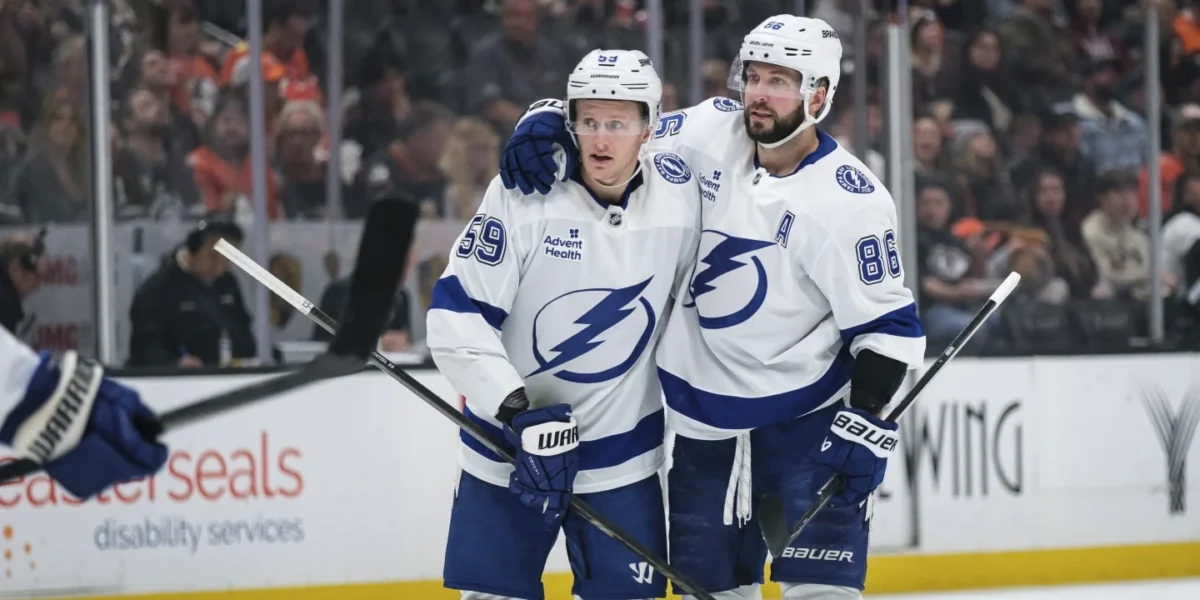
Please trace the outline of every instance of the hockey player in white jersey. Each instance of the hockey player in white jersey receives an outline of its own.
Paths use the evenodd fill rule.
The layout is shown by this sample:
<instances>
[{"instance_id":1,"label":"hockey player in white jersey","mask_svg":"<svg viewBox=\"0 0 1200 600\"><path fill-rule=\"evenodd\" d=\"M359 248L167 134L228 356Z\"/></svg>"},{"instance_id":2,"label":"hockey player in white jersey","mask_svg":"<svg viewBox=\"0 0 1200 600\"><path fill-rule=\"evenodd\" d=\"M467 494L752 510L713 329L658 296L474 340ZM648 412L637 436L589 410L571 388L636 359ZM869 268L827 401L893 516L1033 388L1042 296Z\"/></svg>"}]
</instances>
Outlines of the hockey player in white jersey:
<instances>
[{"instance_id":1,"label":"hockey player in white jersey","mask_svg":"<svg viewBox=\"0 0 1200 600\"><path fill-rule=\"evenodd\" d=\"M673 301L693 263L700 234L699 188L691 170L676 153L644 153L659 118L661 83L648 58L639 51L595 51L588 54L569 77L566 97L568 142L581 158L565 175L566 181L545 196L525 197L494 180L435 286L428 317L428 341L437 366L466 401L466 415L515 449L516 470L464 432L460 452L461 471L453 507L444 567L444 583L468 599L543 599L542 572L560 530L565 533L577 598L615 600L665 597L666 580L631 552L567 509L572 492L660 557L666 555L666 532L662 490L658 473L664 461L665 416L653 356Z\"/></svg>"},{"instance_id":2,"label":"hockey player in white jersey","mask_svg":"<svg viewBox=\"0 0 1200 600\"><path fill-rule=\"evenodd\" d=\"M168 448L140 432L142 424L151 424L156 417L141 401L136 392L104 376L100 365L68 351L59 361L47 353L37 354L17 339L6 329L0 329L0 439L17 457L30 459L42 465L47 474L76 498L87 499L117 483L157 473L167 460Z\"/></svg>"},{"instance_id":3,"label":"hockey player in white jersey","mask_svg":"<svg viewBox=\"0 0 1200 600\"><path fill-rule=\"evenodd\" d=\"M682 154L703 188L703 231L698 260L685 293L680 294L658 352L659 369L675 441L669 478L670 563L720 599L759 598L767 549L758 527L754 505L767 494L780 494L790 525L809 507L821 484L836 473L847 477L848 484L772 565L772 578L781 583L786 599L859 598L865 582L870 496L883 479L887 458L897 441L894 425L878 417L909 369L920 363L926 346L911 294L902 284L894 201L873 173L816 126L829 113L840 77L841 45L836 32L821 20L782 15L766 20L747 35L731 70L730 85L741 93L744 104L720 97L662 117L652 146ZM501 172L506 186L527 192L559 187L555 153L571 147L563 143L563 119L552 107L534 104L506 148Z\"/></svg>"}]
</instances>

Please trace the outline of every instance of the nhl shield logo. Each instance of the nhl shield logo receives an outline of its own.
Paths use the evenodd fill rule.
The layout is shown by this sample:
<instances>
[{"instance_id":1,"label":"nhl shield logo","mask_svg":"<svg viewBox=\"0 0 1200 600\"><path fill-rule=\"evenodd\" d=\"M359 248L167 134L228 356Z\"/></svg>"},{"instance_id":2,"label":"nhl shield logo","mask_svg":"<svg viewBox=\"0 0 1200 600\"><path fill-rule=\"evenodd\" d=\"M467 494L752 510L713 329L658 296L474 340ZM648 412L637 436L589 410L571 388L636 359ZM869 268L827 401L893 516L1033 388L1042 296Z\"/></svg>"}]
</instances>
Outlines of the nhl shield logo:
<instances>
[{"instance_id":1,"label":"nhl shield logo","mask_svg":"<svg viewBox=\"0 0 1200 600\"><path fill-rule=\"evenodd\" d=\"M623 220L622 213L618 212L613 212L608 215L608 221L610 225L615 227L620 226Z\"/></svg>"}]
</instances>

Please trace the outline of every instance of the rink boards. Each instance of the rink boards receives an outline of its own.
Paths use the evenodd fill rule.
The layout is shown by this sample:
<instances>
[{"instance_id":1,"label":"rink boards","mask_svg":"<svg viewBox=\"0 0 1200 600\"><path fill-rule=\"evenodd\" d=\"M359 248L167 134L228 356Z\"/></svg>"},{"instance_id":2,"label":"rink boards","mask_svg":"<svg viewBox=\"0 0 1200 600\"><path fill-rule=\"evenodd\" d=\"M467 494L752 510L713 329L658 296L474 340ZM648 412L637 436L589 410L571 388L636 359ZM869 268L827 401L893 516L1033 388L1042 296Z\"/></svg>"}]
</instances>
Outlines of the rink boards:
<instances>
[{"instance_id":1,"label":"rink boards","mask_svg":"<svg viewBox=\"0 0 1200 600\"><path fill-rule=\"evenodd\" d=\"M215 596L243 598L456 598L439 587L444 541L455 478L456 433L452 424L383 374L368 373L314 386L260 406L170 434L172 453L166 469L153 479L128 483L86 504L76 502L42 475L0 487L0 597L86 594L108 596L147 594L155 598ZM1155 355L1019 359L957 359L932 383L902 421L903 442L874 509L869 592L904 591L1200 575L1200 445L1193 439L1200 416L1200 358L1186 355ZM265 376L207 376L190 378L136 378L127 380L161 411ZM560 546L547 569L547 598L568 598L567 560ZM416 378L448 400L455 394L435 371L417 371Z\"/></svg>"}]
</instances>

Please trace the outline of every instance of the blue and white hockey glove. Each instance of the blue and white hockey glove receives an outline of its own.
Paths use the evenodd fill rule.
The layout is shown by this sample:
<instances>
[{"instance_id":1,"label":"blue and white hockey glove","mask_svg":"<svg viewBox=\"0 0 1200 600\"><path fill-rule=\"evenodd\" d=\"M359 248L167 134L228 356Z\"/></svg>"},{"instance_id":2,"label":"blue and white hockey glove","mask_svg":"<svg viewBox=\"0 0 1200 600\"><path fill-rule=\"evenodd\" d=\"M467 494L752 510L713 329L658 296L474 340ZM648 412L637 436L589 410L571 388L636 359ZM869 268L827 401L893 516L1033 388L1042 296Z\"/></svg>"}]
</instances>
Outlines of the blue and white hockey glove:
<instances>
[{"instance_id":1,"label":"blue and white hockey glove","mask_svg":"<svg viewBox=\"0 0 1200 600\"><path fill-rule=\"evenodd\" d=\"M578 471L578 427L571 414L571 407L565 403L521 411L511 417L511 427L505 429L506 440L517 448L515 469L510 478L509 489L520 497L522 503L541 511L546 522L553 527L560 525L569 505L574 481ZM525 400L522 391L520 400Z\"/></svg>"},{"instance_id":2,"label":"blue and white hockey glove","mask_svg":"<svg viewBox=\"0 0 1200 600\"><path fill-rule=\"evenodd\" d=\"M18 456L30 459L42 465L46 473L73 495L86 500L114 484L156 473L166 462L169 453L165 446L147 437L155 435L157 421L153 412L143 404L135 391L103 376L103 366L80 357L74 352L67 352L59 362L43 352L23 397L0 425L0 442L11 447Z\"/></svg>"},{"instance_id":3,"label":"blue and white hockey glove","mask_svg":"<svg viewBox=\"0 0 1200 600\"><path fill-rule=\"evenodd\" d=\"M824 484L837 473L846 479L846 486L830 500L830 506L861 505L883 481L888 459L898 444L897 423L886 421L864 410L848 407L839 411L833 419L830 432L815 451L812 490L814 499Z\"/></svg>"},{"instance_id":4,"label":"blue and white hockey glove","mask_svg":"<svg viewBox=\"0 0 1200 600\"><path fill-rule=\"evenodd\" d=\"M575 144L566 127L564 102L556 99L546 99L533 103L518 123L512 136L506 144L501 157L500 174L504 187L510 189L519 188L524 195L530 195L535 191L547 195L556 180L565 181L577 166L579 160Z\"/></svg>"}]
</instances>

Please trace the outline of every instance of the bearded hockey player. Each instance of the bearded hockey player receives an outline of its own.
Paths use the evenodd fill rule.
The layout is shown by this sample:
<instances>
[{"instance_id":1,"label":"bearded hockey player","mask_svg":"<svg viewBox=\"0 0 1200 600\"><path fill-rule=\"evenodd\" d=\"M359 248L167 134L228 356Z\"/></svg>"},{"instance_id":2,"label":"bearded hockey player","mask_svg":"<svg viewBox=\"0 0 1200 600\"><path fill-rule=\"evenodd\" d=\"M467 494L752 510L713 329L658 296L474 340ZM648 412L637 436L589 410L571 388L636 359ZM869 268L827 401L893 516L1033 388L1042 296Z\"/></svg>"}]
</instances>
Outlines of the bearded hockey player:
<instances>
[{"instance_id":1,"label":"bearded hockey player","mask_svg":"<svg viewBox=\"0 0 1200 600\"><path fill-rule=\"evenodd\" d=\"M140 434L137 421L152 422L155 416L141 401L136 392L104 376L102 367L69 351L58 361L46 353L36 354L6 330L0 328L0 360L5 365L3 373L4 388L0 395L0 443L12 449L15 455L40 463L48 475L79 500L90 498L114 484L155 473L166 463L167 447Z\"/></svg>"},{"instance_id":2,"label":"bearded hockey player","mask_svg":"<svg viewBox=\"0 0 1200 600\"><path fill-rule=\"evenodd\" d=\"M772 565L772 578L780 582L786 599L859 598L864 587L871 494L882 481L890 451L897 445L896 426L878 417L909 369L920 363L926 345L910 291L903 286L894 201L873 173L816 126L829 113L840 77L841 45L836 32L821 20L782 15L766 20L747 35L731 70L730 86L741 93L744 104L720 97L662 117L652 146L683 155L701 184L704 228L698 260L686 291L680 294L658 352L659 371L668 409L668 424L676 434L669 477L670 562L722 600L758 598L767 551L753 507L766 493L781 495L789 526L802 515L823 483L834 474L846 476L848 484ZM560 187L555 152L566 149L562 115L536 103L507 145L501 171L505 184L527 193Z\"/></svg>"},{"instance_id":3,"label":"bearded hockey player","mask_svg":"<svg viewBox=\"0 0 1200 600\"><path fill-rule=\"evenodd\" d=\"M647 57L639 51L591 51L569 77L564 125L571 151L581 157L565 175L566 180L544 196L525 197L494 180L434 288L427 329L430 348L438 368L466 400L466 415L515 449L516 470L464 432L460 452L461 473L452 512L444 570L445 586L462 591L463 599L542 599L544 565L561 529L566 535L577 598L614 600L664 597L667 583L634 554L567 509L572 492L652 551L666 555L665 517L659 472L664 460L664 410L653 356L676 291L681 288L693 263L699 238L699 186L685 162L676 154L643 152L659 120L661 83Z\"/></svg>"}]
</instances>

